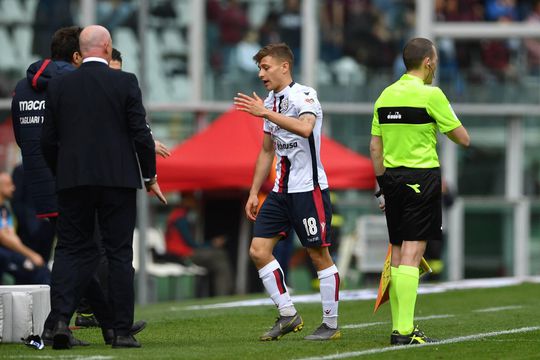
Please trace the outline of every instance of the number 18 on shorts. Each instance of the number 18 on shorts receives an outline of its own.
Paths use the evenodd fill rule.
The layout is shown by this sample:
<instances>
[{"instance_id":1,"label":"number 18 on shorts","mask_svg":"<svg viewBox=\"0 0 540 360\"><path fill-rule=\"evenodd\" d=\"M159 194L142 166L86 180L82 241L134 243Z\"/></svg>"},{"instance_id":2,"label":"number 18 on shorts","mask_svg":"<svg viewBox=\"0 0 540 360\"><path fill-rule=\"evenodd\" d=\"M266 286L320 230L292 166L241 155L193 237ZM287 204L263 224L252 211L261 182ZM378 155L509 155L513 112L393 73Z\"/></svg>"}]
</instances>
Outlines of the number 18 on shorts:
<instances>
[{"instance_id":1,"label":"number 18 on shorts","mask_svg":"<svg viewBox=\"0 0 540 360\"><path fill-rule=\"evenodd\" d=\"M255 223L254 232L255 237L271 238L278 236L287 237L293 228L304 247L310 247L331 246L330 226L332 217L330 198L328 189L322 190L317 187L313 191L297 193L283 193L271 192L268 196L261 208Z\"/></svg>"}]
</instances>

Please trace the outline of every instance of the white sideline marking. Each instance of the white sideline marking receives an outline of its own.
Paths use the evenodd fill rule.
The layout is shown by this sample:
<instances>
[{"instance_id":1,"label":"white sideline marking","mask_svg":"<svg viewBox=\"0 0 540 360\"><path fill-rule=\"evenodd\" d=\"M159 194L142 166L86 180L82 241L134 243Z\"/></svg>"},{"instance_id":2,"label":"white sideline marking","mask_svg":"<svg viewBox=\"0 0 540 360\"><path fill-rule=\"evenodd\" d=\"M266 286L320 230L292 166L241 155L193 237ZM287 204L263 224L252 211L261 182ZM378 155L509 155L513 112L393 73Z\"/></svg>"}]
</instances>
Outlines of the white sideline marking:
<instances>
[{"instance_id":1,"label":"white sideline marking","mask_svg":"<svg viewBox=\"0 0 540 360\"><path fill-rule=\"evenodd\" d=\"M367 323L353 324L345 325L341 326L341 328L346 329L353 329L364 328L373 326L389 324L391 322L389 321L386 321L382 322L377 322ZM418 320L427 320L436 319L451 318L456 316L454 315L448 314L445 314L441 315L433 315L421 317L415 317L415 321Z\"/></svg>"},{"instance_id":2,"label":"white sideline marking","mask_svg":"<svg viewBox=\"0 0 540 360\"><path fill-rule=\"evenodd\" d=\"M540 283L540 276L529 276L531 277L511 278L473 279L464 280L452 282L446 282L438 284L420 284L418 294L441 293L453 290L490 288L497 288L522 284L527 282L532 283ZM198 310L229 308L234 308L246 306L274 305L270 298L266 297L257 299L202 305L196 305L185 307L172 306L168 309L171 311ZM369 300L376 299L377 293L377 289L363 289L361 290L348 290L340 291L340 301L363 300ZM293 303L320 303L320 293L292 296Z\"/></svg>"},{"instance_id":3,"label":"white sideline marking","mask_svg":"<svg viewBox=\"0 0 540 360\"><path fill-rule=\"evenodd\" d=\"M540 326L533 326L531 327L526 327L508 330L499 331L486 333L482 333L442 340L436 343L429 343L406 346L395 346L370 349L361 351L349 352L338 354L297 359L298 360L322 360L341 359L388 352L414 349L419 347L432 346L437 346L447 344L457 343L480 339L489 337L493 337L502 335L522 333L540 330Z\"/></svg>"},{"instance_id":4,"label":"white sideline marking","mask_svg":"<svg viewBox=\"0 0 540 360\"><path fill-rule=\"evenodd\" d=\"M510 305L512 306L508 306L496 307L486 308L475 310L472 311L481 313L486 312L496 312L501 311L519 309L524 307L520 305Z\"/></svg>"},{"instance_id":5,"label":"white sideline marking","mask_svg":"<svg viewBox=\"0 0 540 360\"><path fill-rule=\"evenodd\" d=\"M389 322L390 321L387 321L383 322L377 322L369 323L353 324L345 325L341 326L341 328L346 329L352 329L363 328L372 326L388 324Z\"/></svg>"},{"instance_id":6,"label":"white sideline marking","mask_svg":"<svg viewBox=\"0 0 540 360\"><path fill-rule=\"evenodd\" d=\"M415 320L426 320L437 319L450 318L455 317L455 315L449 314L443 314L441 315L434 315L419 317L415 317Z\"/></svg>"}]
</instances>

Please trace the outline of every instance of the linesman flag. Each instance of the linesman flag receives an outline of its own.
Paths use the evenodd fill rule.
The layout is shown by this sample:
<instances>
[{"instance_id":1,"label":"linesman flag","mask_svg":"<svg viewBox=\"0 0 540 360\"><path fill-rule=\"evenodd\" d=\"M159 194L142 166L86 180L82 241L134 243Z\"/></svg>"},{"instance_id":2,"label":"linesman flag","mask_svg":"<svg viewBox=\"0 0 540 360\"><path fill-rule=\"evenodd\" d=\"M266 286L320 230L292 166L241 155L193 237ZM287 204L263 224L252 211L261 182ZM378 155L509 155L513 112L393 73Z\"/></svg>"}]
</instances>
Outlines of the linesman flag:
<instances>
[{"instance_id":1,"label":"linesman flag","mask_svg":"<svg viewBox=\"0 0 540 360\"><path fill-rule=\"evenodd\" d=\"M377 297L374 308L374 314L380 306L389 300L389 288L391 277L391 260L392 246L393 245L389 244L387 253L386 257L381 274ZM425 274L433 272L426 260L422 257L419 268L419 273L420 277Z\"/></svg>"}]
</instances>

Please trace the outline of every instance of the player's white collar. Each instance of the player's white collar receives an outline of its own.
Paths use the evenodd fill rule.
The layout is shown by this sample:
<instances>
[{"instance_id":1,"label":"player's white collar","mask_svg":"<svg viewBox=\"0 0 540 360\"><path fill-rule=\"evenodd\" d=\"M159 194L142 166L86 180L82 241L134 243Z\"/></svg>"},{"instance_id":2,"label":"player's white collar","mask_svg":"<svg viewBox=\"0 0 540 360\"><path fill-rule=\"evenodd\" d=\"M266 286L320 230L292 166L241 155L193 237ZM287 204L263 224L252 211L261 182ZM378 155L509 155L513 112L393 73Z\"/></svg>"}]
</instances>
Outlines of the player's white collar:
<instances>
[{"instance_id":1,"label":"player's white collar","mask_svg":"<svg viewBox=\"0 0 540 360\"><path fill-rule=\"evenodd\" d=\"M280 97L280 96L288 94L289 90L295 85L295 82L293 80L291 83L282 90L279 92L275 92L274 90L274 96L276 97Z\"/></svg>"}]
</instances>

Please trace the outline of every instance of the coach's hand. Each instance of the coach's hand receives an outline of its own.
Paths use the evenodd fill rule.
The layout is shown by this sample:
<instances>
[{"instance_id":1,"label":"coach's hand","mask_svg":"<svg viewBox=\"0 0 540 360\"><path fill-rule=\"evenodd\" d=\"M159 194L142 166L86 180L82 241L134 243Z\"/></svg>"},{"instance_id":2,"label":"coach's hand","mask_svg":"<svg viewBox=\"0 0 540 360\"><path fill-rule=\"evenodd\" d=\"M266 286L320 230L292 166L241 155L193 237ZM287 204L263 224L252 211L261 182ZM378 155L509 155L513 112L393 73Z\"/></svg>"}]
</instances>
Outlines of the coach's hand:
<instances>
[{"instance_id":1,"label":"coach's hand","mask_svg":"<svg viewBox=\"0 0 540 360\"><path fill-rule=\"evenodd\" d=\"M245 208L246 215L250 220L255 221L257 216L257 210L259 202L258 196L255 194L251 194L249 197L247 202Z\"/></svg>"},{"instance_id":2,"label":"coach's hand","mask_svg":"<svg viewBox=\"0 0 540 360\"><path fill-rule=\"evenodd\" d=\"M171 154L168 148L162 143L160 141L154 140L155 144L155 148L156 154L164 158L166 158L170 156Z\"/></svg>"},{"instance_id":3,"label":"coach's hand","mask_svg":"<svg viewBox=\"0 0 540 360\"><path fill-rule=\"evenodd\" d=\"M167 204L167 201L161 191L158 183L156 179L155 181L145 182L145 185L147 192L153 192L157 197L163 204Z\"/></svg>"}]
</instances>

